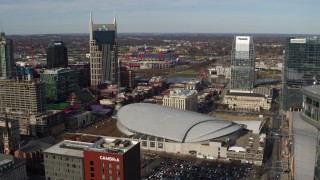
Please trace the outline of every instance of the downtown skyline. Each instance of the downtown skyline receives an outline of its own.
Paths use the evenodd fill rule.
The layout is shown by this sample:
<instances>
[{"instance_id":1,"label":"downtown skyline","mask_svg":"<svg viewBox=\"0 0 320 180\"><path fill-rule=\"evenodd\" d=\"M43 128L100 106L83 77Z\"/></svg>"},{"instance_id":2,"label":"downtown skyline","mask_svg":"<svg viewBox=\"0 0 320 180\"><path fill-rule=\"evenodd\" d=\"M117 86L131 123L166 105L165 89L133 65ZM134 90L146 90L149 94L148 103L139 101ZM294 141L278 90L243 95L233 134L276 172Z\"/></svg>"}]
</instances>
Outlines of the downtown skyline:
<instances>
[{"instance_id":1,"label":"downtown skyline","mask_svg":"<svg viewBox=\"0 0 320 180\"><path fill-rule=\"evenodd\" d=\"M161 33L270 33L293 34L319 34L320 30L320 25L316 23L317 8L320 4L320 2L314 0L302 1L298 0L284 1L280 2L275 0L231 0L225 1L211 0L181 0L171 1L165 0L159 1L137 0L124 0L112 1L94 0L90 1L84 0L57 1L43 0L44 1L36 0L25 1L19 0L2 0L0 8L0 21L2 25L0 31L4 31L7 35L14 34L44 34L67 33L88 33L90 29L88 28L90 11L93 15L94 23L112 23L114 16L114 11L116 14L119 33L138 33L142 32Z\"/></svg>"}]
</instances>

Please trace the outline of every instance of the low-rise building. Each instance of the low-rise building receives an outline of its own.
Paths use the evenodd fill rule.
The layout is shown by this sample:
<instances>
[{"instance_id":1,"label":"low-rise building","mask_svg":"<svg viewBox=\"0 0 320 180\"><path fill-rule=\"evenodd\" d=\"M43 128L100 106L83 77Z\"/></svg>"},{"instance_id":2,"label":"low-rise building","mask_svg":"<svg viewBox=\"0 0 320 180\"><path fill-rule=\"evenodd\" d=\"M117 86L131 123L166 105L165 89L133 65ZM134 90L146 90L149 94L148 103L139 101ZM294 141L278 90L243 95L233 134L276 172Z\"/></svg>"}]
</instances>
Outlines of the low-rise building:
<instances>
[{"instance_id":1,"label":"low-rise building","mask_svg":"<svg viewBox=\"0 0 320 180\"><path fill-rule=\"evenodd\" d=\"M254 93L240 93L232 92L234 93L230 93L226 94L224 98L222 103L228 105L228 108L233 110L244 111L258 111L258 112L262 110L270 110L272 101L272 98L266 97L265 95Z\"/></svg>"},{"instance_id":2,"label":"low-rise building","mask_svg":"<svg viewBox=\"0 0 320 180\"><path fill-rule=\"evenodd\" d=\"M52 146L56 140L55 139L54 137L50 136L35 140L28 140L22 141L20 146L19 149L14 152L14 156L21 159L25 160L28 172L29 171L44 173L43 158L43 151Z\"/></svg>"},{"instance_id":3,"label":"low-rise building","mask_svg":"<svg viewBox=\"0 0 320 180\"><path fill-rule=\"evenodd\" d=\"M19 148L20 141L20 137L19 124L17 120L9 119L5 117L4 118L0 117L0 152L6 154L11 154L16 150Z\"/></svg>"},{"instance_id":4,"label":"low-rise building","mask_svg":"<svg viewBox=\"0 0 320 180\"><path fill-rule=\"evenodd\" d=\"M197 111L197 92L196 90L182 89L172 89L169 94L164 96L163 101L163 105L166 106L180 109L193 111Z\"/></svg>"},{"instance_id":5,"label":"low-rise building","mask_svg":"<svg viewBox=\"0 0 320 180\"><path fill-rule=\"evenodd\" d=\"M16 158L11 155L0 154L0 179L7 180L27 180L26 164L25 161L18 158Z\"/></svg>"},{"instance_id":6,"label":"low-rise building","mask_svg":"<svg viewBox=\"0 0 320 180\"><path fill-rule=\"evenodd\" d=\"M66 140L55 145L44 151L45 167L45 174L47 179L75 179L79 180L88 179L110 179L119 180L140 179L140 147L139 142L130 140L124 140L107 137L100 137L93 143L74 141L68 141Z\"/></svg>"},{"instance_id":7,"label":"low-rise building","mask_svg":"<svg viewBox=\"0 0 320 180\"><path fill-rule=\"evenodd\" d=\"M65 124L67 129L70 129L79 128L89 124L92 122L92 116L91 111L83 111L85 112L80 112L69 116L69 117L66 118L66 120Z\"/></svg>"}]
</instances>

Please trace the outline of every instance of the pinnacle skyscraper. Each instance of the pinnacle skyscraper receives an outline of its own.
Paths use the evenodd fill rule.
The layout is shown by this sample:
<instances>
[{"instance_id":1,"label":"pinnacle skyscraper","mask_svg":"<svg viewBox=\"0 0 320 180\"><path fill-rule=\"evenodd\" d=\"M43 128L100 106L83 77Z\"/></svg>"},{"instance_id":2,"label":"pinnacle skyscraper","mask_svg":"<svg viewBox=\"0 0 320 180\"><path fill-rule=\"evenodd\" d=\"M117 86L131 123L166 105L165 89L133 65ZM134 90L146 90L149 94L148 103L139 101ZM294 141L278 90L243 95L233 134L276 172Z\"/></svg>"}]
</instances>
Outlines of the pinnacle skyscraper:
<instances>
[{"instance_id":1,"label":"pinnacle skyscraper","mask_svg":"<svg viewBox=\"0 0 320 180\"><path fill-rule=\"evenodd\" d=\"M6 38L4 33L1 32L0 35L0 78L4 79L8 79L12 77L14 73L14 69L13 71L14 66L13 49L13 45L12 40Z\"/></svg>"},{"instance_id":2,"label":"pinnacle skyscraper","mask_svg":"<svg viewBox=\"0 0 320 180\"><path fill-rule=\"evenodd\" d=\"M251 36L235 36L234 39L232 50L231 59L231 83L230 92L235 92L252 93L253 91L255 80L255 54L253 40Z\"/></svg>"},{"instance_id":3,"label":"pinnacle skyscraper","mask_svg":"<svg viewBox=\"0 0 320 180\"><path fill-rule=\"evenodd\" d=\"M119 84L118 79L119 79L118 68L119 64L118 63L118 55L117 32L117 26L115 16L112 24L94 24L92 20L92 16L90 14L90 21L89 25L90 35L90 62L91 84L92 87L96 87L100 84L109 82L113 84Z\"/></svg>"},{"instance_id":4,"label":"pinnacle skyscraper","mask_svg":"<svg viewBox=\"0 0 320 180\"><path fill-rule=\"evenodd\" d=\"M282 105L284 110L289 110L300 109L302 106L302 99L301 86L308 86L320 82L320 38L302 38L288 37L285 42L285 52L284 56L283 79L283 103Z\"/></svg>"}]
</instances>

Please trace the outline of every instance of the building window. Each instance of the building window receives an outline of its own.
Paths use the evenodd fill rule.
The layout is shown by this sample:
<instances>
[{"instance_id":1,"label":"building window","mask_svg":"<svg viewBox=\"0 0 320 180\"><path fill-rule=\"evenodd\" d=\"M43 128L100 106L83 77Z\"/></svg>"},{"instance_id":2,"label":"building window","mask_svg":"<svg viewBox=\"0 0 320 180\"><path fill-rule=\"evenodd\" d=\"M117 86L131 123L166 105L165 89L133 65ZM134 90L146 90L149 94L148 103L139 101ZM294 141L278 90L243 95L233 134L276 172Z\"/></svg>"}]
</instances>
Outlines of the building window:
<instances>
[{"instance_id":1,"label":"building window","mask_svg":"<svg viewBox=\"0 0 320 180\"><path fill-rule=\"evenodd\" d=\"M120 175L120 171L118 169L116 172L117 175Z\"/></svg>"},{"instance_id":2,"label":"building window","mask_svg":"<svg viewBox=\"0 0 320 180\"><path fill-rule=\"evenodd\" d=\"M92 161L90 161L90 165L94 165L94 162Z\"/></svg>"},{"instance_id":3,"label":"building window","mask_svg":"<svg viewBox=\"0 0 320 180\"><path fill-rule=\"evenodd\" d=\"M109 168L112 168L112 164L110 162L108 165Z\"/></svg>"},{"instance_id":4,"label":"building window","mask_svg":"<svg viewBox=\"0 0 320 180\"><path fill-rule=\"evenodd\" d=\"M117 180L120 180L120 177L117 177Z\"/></svg>"},{"instance_id":5,"label":"building window","mask_svg":"<svg viewBox=\"0 0 320 180\"><path fill-rule=\"evenodd\" d=\"M94 173L91 173L91 177L94 177Z\"/></svg>"},{"instance_id":6,"label":"building window","mask_svg":"<svg viewBox=\"0 0 320 180\"><path fill-rule=\"evenodd\" d=\"M112 180L112 176L109 176L109 180Z\"/></svg>"},{"instance_id":7,"label":"building window","mask_svg":"<svg viewBox=\"0 0 320 180\"><path fill-rule=\"evenodd\" d=\"M108 173L111 174L112 174L112 170L109 170Z\"/></svg>"},{"instance_id":8,"label":"building window","mask_svg":"<svg viewBox=\"0 0 320 180\"><path fill-rule=\"evenodd\" d=\"M103 173L102 178L103 179L105 179L105 175Z\"/></svg>"},{"instance_id":9,"label":"building window","mask_svg":"<svg viewBox=\"0 0 320 180\"><path fill-rule=\"evenodd\" d=\"M158 148L162 148L161 149L163 148L163 143L158 143Z\"/></svg>"},{"instance_id":10,"label":"building window","mask_svg":"<svg viewBox=\"0 0 320 180\"><path fill-rule=\"evenodd\" d=\"M120 165L118 163L116 166L116 169L120 169Z\"/></svg>"},{"instance_id":11,"label":"building window","mask_svg":"<svg viewBox=\"0 0 320 180\"><path fill-rule=\"evenodd\" d=\"M94 171L94 168L92 167L91 166L90 171Z\"/></svg>"},{"instance_id":12,"label":"building window","mask_svg":"<svg viewBox=\"0 0 320 180\"><path fill-rule=\"evenodd\" d=\"M143 147L147 147L147 141L142 141L142 145Z\"/></svg>"},{"instance_id":13,"label":"building window","mask_svg":"<svg viewBox=\"0 0 320 180\"><path fill-rule=\"evenodd\" d=\"M154 147L153 148L155 147L155 142L150 142L150 147Z\"/></svg>"}]
</instances>

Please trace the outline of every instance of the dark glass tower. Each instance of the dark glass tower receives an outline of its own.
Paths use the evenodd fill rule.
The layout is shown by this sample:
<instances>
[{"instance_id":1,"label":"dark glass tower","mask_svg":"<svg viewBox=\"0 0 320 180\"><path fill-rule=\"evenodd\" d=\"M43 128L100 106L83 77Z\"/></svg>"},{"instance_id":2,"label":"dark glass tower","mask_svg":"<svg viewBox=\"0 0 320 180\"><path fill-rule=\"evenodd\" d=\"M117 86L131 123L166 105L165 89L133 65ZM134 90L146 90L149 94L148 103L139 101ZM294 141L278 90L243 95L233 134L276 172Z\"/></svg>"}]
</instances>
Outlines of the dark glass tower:
<instances>
[{"instance_id":1,"label":"dark glass tower","mask_svg":"<svg viewBox=\"0 0 320 180\"><path fill-rule=\"evenodd\" d=\"M65 45L62 41L55 41L50 43L46 53L47 53L47 68L51 69L54 68L62 67L66 68L68 65L68 56L67 49Z\"/></svg>"},{"instance_id":2,"label":"dark glass tower","mask_svg":"<svg viewBox=\"0 0 320 180\"><path fill-rule=\"evenodd\" d=\"M96 87L100 84L108 82L114 84L119 84L118 80L119 78L118 52L117 37L117 27L116 20L111 24L93 24L91 16L90 18L89 28L90 30L90 66L91 82L91 86Z\"/></svg>"},{"instance_id":3,"label":"dark glass tower","mask_svg":"<svg viewBox=\"0 0 320 180\"><path fill-rule=\"evenodd\" d=\"M231 57L231 83L230 92L235 92L252 93L253 91L254 84L255 80L255 60L254 47L253 40L251 36L235 36L234 39Z\"/></svg>"},{"instance_id":4,"label":"dark glass tower","mask_svg":"<svg viewBox=\"0 0 320 180\"><path fill-rule=\"evenodd\" d=\"M320 38L298 38L288 37L285 42L285 46L283 78L283 109L285 110L296 109L300 109L302 104L302 95L300 91L301 87L311 85L315 82L320 80Z\"/></svg>"},{"instance_id":5,"label":"dark glass tower","mask_svg":"<svg viewBox=\"0 0 320 180\"><path fill-rule=\"evenodd\" d=\"M11 78L14 74L14 69L13 71L14 66L13 49L13 44L11 39L7 39L5 36L5 33L0 32L0 78L7 79Z\"/></svg>"}]
</instances>

